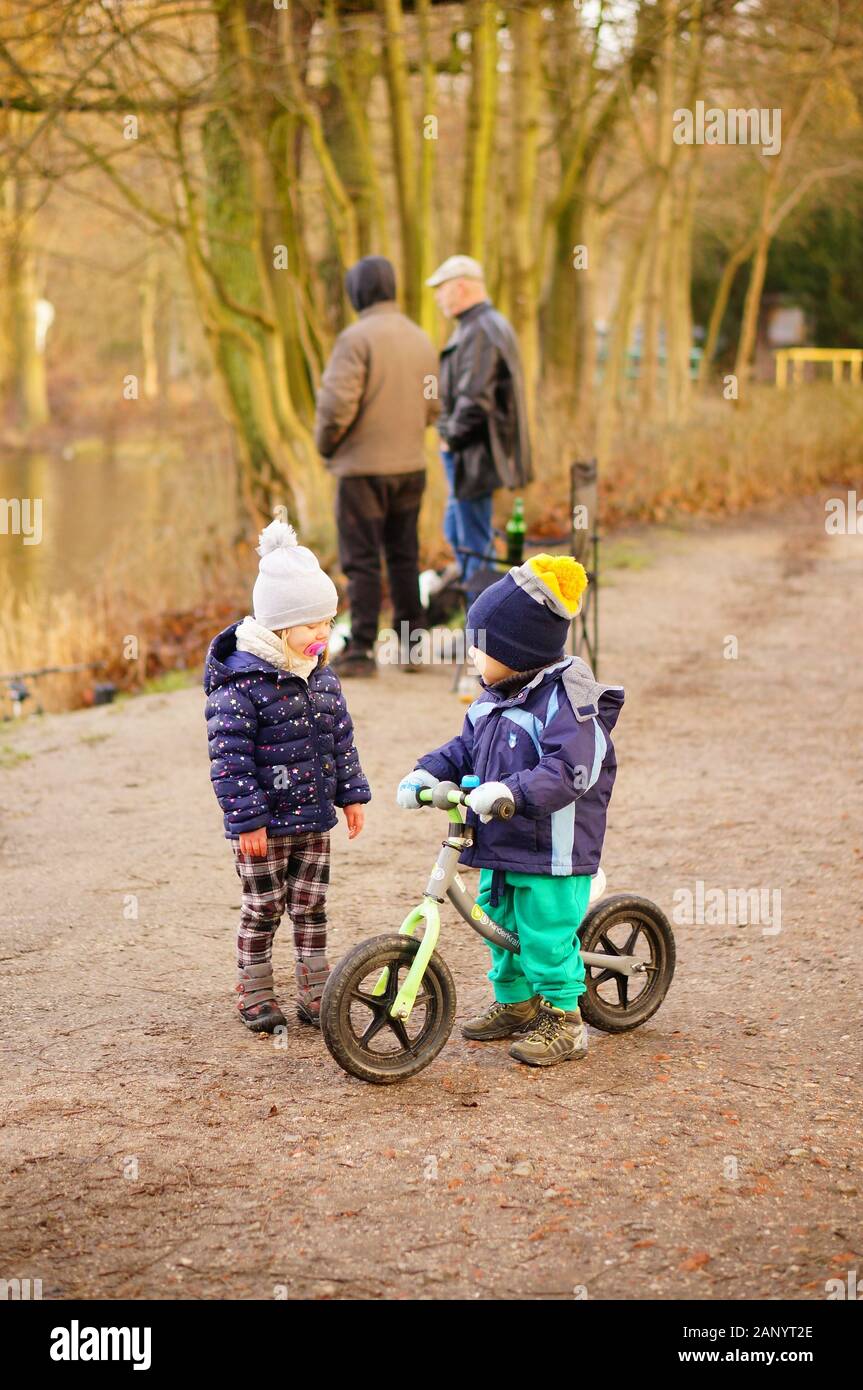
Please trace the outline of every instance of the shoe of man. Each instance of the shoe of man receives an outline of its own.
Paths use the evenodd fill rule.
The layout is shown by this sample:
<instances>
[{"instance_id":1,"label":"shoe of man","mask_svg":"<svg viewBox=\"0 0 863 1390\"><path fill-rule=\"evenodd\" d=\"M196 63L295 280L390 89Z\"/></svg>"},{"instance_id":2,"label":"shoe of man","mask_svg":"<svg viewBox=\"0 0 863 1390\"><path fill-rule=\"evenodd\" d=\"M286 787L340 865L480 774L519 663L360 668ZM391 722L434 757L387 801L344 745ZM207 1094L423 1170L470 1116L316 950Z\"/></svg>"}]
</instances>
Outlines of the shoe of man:
<instances>
[{"instance_id":1,"label":"shoe of man","mask_svg":"<svg viewBox=\"0 0 863 1390\"><path fill-rule=\"evenodd\" d=\"M342 651L329 662L330 667L339 678L348 677L369 677L377 675L377 664L373 650L365 650L348 643Z\"/></svg>"},{"instance_id":2,"label":"shoe of man","mask_svg":"<svg viewBox=\"0 0 863 1390\"><path fill-rule=\"evenodd\" d=\"M587 1052L587 1032L579 1010L565 1011L542 999L535 1025L527 1036L513 1044L509 1050L511 1056L523 1063L534 1066L551 1066L564 1061L584 1058Z\"/></svg>"},{"instance_id":3,"label":"shoe of man","mask_svg":"<svg viewBox=\"0 0 863 1390\"><path fill-rule=\"evenodd\" d=\"M531 1026L537 1017L540 1006L540 996L536 995L528 1001L506 1004L496 1000L480 1015L468 1021L462 1028L462 1035L468 1039L478 1041L488 1041L508 1037Z\"/></svg>"}]
</instances>

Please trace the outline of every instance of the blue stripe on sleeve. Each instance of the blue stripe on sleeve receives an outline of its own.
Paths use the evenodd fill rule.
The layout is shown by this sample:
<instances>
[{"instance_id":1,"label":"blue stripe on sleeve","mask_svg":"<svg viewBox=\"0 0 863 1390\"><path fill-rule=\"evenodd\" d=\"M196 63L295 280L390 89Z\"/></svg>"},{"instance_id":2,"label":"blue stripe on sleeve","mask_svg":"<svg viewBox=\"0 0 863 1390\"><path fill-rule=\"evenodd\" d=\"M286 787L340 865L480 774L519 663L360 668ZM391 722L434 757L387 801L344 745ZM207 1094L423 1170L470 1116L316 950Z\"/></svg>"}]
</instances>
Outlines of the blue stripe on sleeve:
<instances>
[{"instance_id":1,"label":"blue stripe on sleeve","mask_svg":"<svg viewBox=\"0 0 863 1390\"><path fill-rule=\"evenodd\" d=\"M607 751L607 741L603 731L597 719L594 717L595 739L595 747L594 760L588 785L588 789L596 783Z\"/></svg>"}]
</instances>

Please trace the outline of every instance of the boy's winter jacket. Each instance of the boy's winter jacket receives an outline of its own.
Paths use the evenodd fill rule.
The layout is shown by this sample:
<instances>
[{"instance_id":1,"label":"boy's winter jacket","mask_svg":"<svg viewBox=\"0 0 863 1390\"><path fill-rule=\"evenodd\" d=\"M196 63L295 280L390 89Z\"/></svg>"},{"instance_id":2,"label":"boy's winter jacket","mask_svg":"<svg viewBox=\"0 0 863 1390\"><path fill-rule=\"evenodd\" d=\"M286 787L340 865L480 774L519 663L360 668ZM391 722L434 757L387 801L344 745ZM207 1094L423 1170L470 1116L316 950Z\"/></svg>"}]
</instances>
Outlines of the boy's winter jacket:
<instances>
[{"instance_id":1,"label":"boy's winter jacket","mask_svg":"<svg viewBox=\"0 0 863 1390\"><path fill-rule=\"evenodd\" d=\"M370 801L371 794L353 739L353 728L338 678L328 665L319 665L306 679L278 670L260 657L236 649L235 623L213 639L206 658L203 686L208 696L206 710L212 784L224 814L225 831L228 838L265 826L270 837L330 830L338 821L334 807Z\"/></svg>"},{"instance_id":2,"label":"boy's winter jacket","mask_svg":"<svg viewBox=\"0 0 863 1390\"><path fill-rule=\"evenodd\" d=\"M495 687L487 687L467 710L462 734L420 759L417 765L438 778L459 783L465 774L477 774L482 782L505 782L514 796L516 811L510 821L492 820L484 824L469 810L468 821L474 825L474 845L461 854L461 862L467 865L546 875L594 874L599 869L606 824L606 813L616 772L616 760L610 736L624 701L623 687L599 684L583 661L572 656L542 670L520 690L508 696Z\"/></svg>"}]
</instances>

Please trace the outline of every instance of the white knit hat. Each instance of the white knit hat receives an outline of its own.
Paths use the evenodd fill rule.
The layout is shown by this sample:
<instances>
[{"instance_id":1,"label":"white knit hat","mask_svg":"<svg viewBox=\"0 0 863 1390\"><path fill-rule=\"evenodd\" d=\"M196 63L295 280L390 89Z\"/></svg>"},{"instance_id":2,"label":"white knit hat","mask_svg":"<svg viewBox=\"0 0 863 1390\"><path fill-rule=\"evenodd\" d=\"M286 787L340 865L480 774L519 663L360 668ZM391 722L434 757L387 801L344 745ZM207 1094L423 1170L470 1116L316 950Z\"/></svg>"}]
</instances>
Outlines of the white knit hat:
<instances>
[{"instance_id":1,"label":"white knit hat","mask_svg":"<svg viewBox=\"0 0 863 1390\"><path fill-rule=\"evenodd\" d=\"M261 557L258 576L253 589L254 619L268 629L275 631L302 624L314 623L335 615L338 605L337 591L331 579L321 568L316 556L308 549L299 545L295 530L285 521L275 520L260 533L257 552Z\"/></svg>"}]
</instances>

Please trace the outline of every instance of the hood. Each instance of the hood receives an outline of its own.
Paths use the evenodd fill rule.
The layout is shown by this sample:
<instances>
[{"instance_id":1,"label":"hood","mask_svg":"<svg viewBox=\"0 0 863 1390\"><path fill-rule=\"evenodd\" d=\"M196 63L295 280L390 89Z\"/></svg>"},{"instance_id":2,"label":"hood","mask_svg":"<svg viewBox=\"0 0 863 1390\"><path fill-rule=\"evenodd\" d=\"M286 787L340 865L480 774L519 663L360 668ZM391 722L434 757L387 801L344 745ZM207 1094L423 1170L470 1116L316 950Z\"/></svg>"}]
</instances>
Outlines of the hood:
<instances>
[{"instance_id":1,"label":"hood","mask_svg":"<svg viewBox=\"0 0 863 1390\"><path fill-rule=\"evenodd\" d=\"M231 679L240 671L259 671L263 673L278 675L276 668L260 658L250 653L237 651L235 633L240 622L231 625L215 637L210 644L204 664L203 683L204 691L208 694Z\"/></svg>"},{"instance_id":2,"label":"hood","mask_svg":"<svg viewBox=\"0 0 863 1390\"><path fill-rule=\"evenodd\" d=\"M624 690L622 686L598 682L585 662L574 655L563 673L563 683L577 720L582 721L598 714L609 731L616 725L624 700Z\"/></svg>"},{"instance_id":3,"label":"hood","mask_svg":"<svg viewBox=\"0 0 863 1390\"><path fill-rule=\"evenodd\" d=\"M348 271L345 278L346 291L353 307L358 313L379 302L394 301L396 297L396 282L394 268L388 259L378 256L366 256L353 265Z\"/></svg>"}]
</instances>

